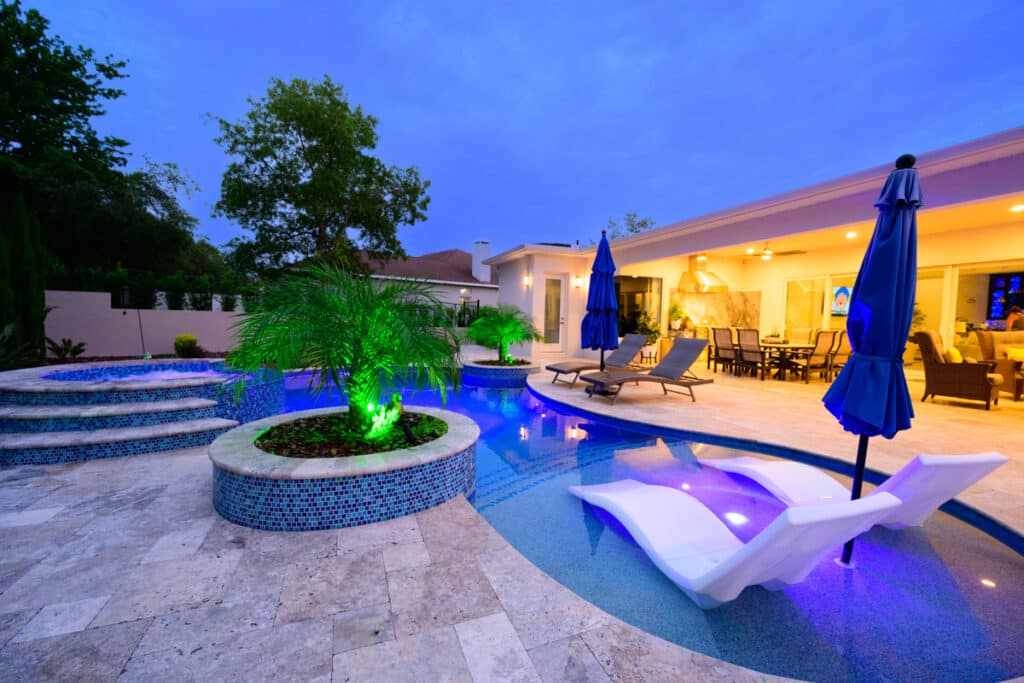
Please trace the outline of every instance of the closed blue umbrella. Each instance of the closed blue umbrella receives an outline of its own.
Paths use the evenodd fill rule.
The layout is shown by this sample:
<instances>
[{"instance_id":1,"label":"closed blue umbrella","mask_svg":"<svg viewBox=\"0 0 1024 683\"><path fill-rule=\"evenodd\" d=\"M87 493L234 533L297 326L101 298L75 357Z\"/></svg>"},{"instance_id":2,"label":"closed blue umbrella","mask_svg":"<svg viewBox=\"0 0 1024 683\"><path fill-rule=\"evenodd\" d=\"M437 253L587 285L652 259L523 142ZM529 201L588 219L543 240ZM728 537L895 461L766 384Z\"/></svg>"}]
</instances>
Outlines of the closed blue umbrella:
<instances>
[{"instance_id":1,"label":"closed blue umbrella","mask_svg":"<svg viewBox=\"0 0 1024 683\"><path fill-rule=\"evenodd\" d=\"M916 289L917 209L923 202L917 171L912 167L916 160L912 155L903 155L896 162L896 169L891 172L875 204L879 212L874 232L857 276L850 300L847 330L853 353L823 398L825 406L849 432L859 435L857 458L850 499L860 498L869 437L880 435L891 440L897 432L910 428L914 413L904 373L902 358L912 321ZM852 539L844 549L842 561L848 565L854 548Z\"/></svg>"},{"instance_id":2,"label":"closed blue umbrella","mask_svg":"<svg viewBox=\"0 0 1024 683\"><path fill-rule=\"evenodd\" d=\"M601 351L600 370L605 371L604 351L618 349L618 332L617 321L618 309L614 286L614 274L616 267L612 258L606 232L602 230L602 235L591 270L587 306L587 312L582 321L581 328L581 347Z\"/></svg>"}]
</instances>

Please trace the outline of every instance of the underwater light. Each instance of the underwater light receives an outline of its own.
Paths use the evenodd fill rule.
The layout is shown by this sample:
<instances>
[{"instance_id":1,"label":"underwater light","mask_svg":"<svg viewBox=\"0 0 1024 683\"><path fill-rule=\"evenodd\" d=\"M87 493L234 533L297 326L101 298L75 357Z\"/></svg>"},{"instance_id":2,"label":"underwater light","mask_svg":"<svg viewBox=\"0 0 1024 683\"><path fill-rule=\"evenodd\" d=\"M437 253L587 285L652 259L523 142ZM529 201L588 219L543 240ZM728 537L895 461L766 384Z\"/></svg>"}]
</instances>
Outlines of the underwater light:
<instances>
[{"instance_id":1,"label":"underwater light","mask_svg":"<svg viewBox=\"0 0 1024 683\"><path fill-rule=\"evenodd\" d=\"M728 512L724 514L726 520L735 526L740 526L748 522L748 518L744 515L740 513L736 512Z\"/></svg>"}]
</instances>

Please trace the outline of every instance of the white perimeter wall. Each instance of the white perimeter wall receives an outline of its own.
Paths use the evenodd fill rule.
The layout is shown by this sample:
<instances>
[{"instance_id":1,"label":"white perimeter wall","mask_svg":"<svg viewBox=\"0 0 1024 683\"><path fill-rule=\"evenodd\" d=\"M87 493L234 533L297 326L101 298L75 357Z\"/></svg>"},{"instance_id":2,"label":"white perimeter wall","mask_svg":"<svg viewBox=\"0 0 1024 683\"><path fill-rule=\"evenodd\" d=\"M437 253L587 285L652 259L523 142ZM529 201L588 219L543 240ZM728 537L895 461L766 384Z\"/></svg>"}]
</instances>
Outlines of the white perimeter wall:
<instances>
[{"instance_id":1,"label":"white perimeter wall","mask_svg":"<svg viewBox=\"0 0 1024 683\"><path fill-rule=\"evenodd\" d=\"M178 334L194 334L203 350L219 353L226 352L233 344L232 326L237 319L236 314L217 311L192 311L112 309L110 293L104 293L46 290L45 295L47 306L53 307L46 318L45 327L46 336L58 341L63 338L86 343L84 356L142 356L143 350L140 334L140 320L145 343L145 351L154 355L174 354L173 341Z\"/></svg>"}]
</instances>

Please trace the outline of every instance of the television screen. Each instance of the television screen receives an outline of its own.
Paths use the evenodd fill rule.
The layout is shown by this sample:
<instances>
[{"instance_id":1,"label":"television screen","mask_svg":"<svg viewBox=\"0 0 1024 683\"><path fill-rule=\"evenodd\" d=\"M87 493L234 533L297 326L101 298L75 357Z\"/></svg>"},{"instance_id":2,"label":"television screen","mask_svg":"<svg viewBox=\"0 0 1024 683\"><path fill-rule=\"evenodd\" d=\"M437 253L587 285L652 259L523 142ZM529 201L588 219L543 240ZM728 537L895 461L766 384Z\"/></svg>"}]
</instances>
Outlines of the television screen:
<instances>
[{"instance_id":1,"label":"television screen","mask_svg":"<svg viewBox=\"0 0 1024 683\"><path fill-rule=\"evenodd\" d=\"M843 316L848 315L850 295L850 288L845 286L832 286L832 293L831 316Z\"/></svg>"}]
</instances>

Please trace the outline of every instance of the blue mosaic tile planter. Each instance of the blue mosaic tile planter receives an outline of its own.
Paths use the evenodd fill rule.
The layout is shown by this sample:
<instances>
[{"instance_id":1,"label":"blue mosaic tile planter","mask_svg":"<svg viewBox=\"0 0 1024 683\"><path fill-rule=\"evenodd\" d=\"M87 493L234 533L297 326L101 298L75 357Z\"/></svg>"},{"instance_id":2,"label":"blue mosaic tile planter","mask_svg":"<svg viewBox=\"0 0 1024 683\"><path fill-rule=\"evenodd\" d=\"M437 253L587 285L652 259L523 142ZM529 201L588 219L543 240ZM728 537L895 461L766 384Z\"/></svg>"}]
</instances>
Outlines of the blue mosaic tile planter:
<instances>
[{"instance_id":1,"label":"blue mosaic tile planter","mask_svg":"<svg viewBox=\"0 0 1024 683\"><path fill-rule=\"evenodd\" d=\"M415 409L439 416L449 422L449 433L434 442L401 451L350 458L320 459L289 458L265 453L251 444L255 437L269 426L311 415L336 412L337 408L305 411L259 421L230 431L211 445L211 459L213 463L213 504L219 514L229 521L248 527L273 531L304 531L348 527L393 519L436 506L459 495L472 496L476 483L475 448L480 429L468 418L446 411L419 408Z\"/></svg>"},{"instance_id":2,"label":"blue mosaic tile planter","mask_svg":"<svg viewBox=\"0 0 1024 683\"><path fill-rule=\"evenodd\" d=\"M536 365L524 365L507 367L482 365L474 363L464 363L461 370L462 381L466 386L493 388L521 388L526 387L526 379L528 375L539 371L540 367Z\"/></svg>"}]
</instances>

